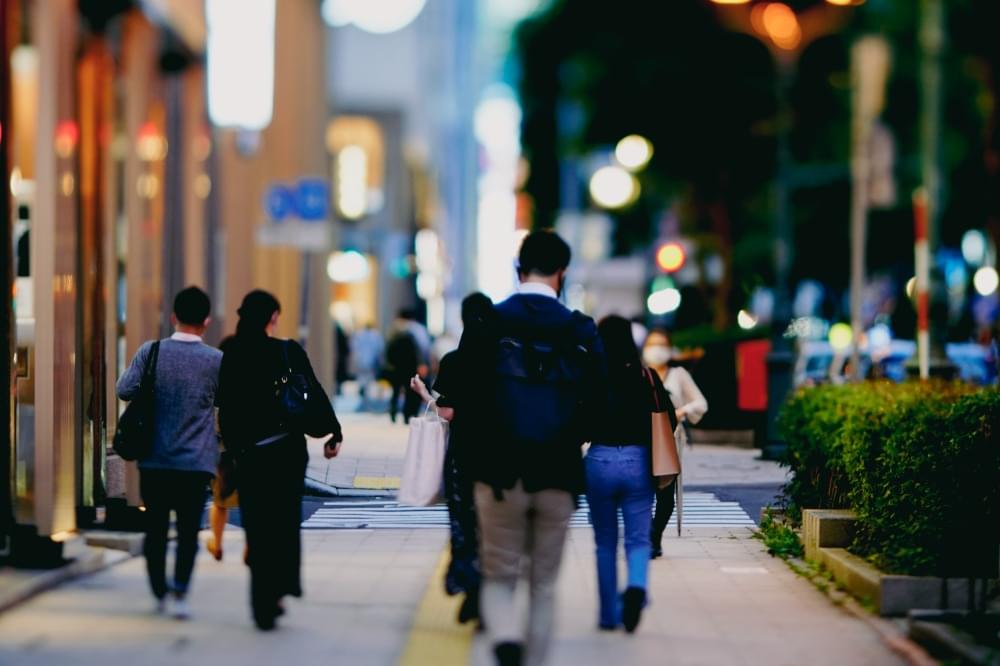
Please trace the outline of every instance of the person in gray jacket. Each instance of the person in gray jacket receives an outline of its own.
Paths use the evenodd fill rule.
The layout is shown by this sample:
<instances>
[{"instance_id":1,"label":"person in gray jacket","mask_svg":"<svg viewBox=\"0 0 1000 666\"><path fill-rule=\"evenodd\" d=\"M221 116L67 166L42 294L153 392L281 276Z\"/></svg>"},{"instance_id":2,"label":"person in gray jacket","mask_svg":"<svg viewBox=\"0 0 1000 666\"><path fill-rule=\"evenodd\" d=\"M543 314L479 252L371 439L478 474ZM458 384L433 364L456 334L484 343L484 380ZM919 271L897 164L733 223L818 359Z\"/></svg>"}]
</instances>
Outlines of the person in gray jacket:
<instances>
[{"instance_id":1,"label":"person in gray jacket","mask_svg":"<svg viewBox=\"0 0 1000 666\"><path fill-rule=\"evenodd\" d=\"M216 401L222 352L203 343L202 339L208 324L211 305L207 294L196 287L189 287L176 294L172 319L176 332L155 347L152 341L143 344L117 385L118 398L129 401L138 396L143 375L156 349L154 388L154 439L151 453L139 461L141 494L145 507L146 527L144 549L149 580L158 613L167 612L168 592L171 597L171 614L178 619L187 619L190 615L187 597L194 566L208 485L216 470L219 447L215 418ZM173 584L168 586L166 575L166 554L171 510L176 513L177 547Z\"/></svg>"}]
</instances>

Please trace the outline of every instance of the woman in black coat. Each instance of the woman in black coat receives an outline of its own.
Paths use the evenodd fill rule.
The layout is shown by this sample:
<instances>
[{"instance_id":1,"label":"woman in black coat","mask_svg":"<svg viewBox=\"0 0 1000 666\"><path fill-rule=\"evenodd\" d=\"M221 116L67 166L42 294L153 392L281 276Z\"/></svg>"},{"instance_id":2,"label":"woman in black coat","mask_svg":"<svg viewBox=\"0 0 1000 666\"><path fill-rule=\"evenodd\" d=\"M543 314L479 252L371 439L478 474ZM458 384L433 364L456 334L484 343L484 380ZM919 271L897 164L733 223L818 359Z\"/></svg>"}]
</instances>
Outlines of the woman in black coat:
<instances>
[{"instance_id":1,"label":"woman in black coat","mask_svg":"<svg viewBox=\"0 0 1000 666\"><path fill-rule=\"evenodd\" d=\"M320 437L333 433L323 452L328 459L337 455L342 437L341 428L328 397L317 380L305 351L298 343L273 338L281 306L270 293L255 290L246 296L241 306L236 334L224 344L219 389L219 417L223 440L236 459L241 518L247 540L251 581L251 603L254 621L261 630L274 629L277 617L284 612L280 601L285 595L301 596L301 500L307 461L305 434ZM286 394L287 386L300 386L299 393Z\"/></svg>"}]
</instances>

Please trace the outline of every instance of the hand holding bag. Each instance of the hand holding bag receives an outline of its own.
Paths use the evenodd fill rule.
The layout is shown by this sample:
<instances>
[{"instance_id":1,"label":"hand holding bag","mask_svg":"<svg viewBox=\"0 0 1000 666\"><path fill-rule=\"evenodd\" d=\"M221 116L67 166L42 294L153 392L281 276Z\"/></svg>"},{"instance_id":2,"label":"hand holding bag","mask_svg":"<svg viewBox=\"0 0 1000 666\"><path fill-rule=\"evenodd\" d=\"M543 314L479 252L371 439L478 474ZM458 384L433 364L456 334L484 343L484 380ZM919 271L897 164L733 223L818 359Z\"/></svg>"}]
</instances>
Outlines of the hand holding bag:
<instances>
[{"instance_id":1,"label":"hand holding bag","mask_svg":"<svg viewBox=\"0 0 1000 666\"><path fill-rule=\"evenodd\" d=\"M403 505L423 507L437 503L441 499L442 493L445 456L447 445L449 423L435 414L430 414L433 403L427 407L424 417L415 417L410 420L409 438L406 451L398 496L398 502Z\"/></svg>"},{"instance_id":2,"label":"hand holding bag","mask_svg":"<svg viewBox=\"0 0 1000 666\"><path fill-rule=\"evenodd\" d=\"M658 488L662 489L667 487L677 479L681 471L681 466L673 429L669 414L661 403L655 382L652 376L652 371L647 368L645 371L653 394L654 410L651 415L652 425L651 457L652 461L652 474L656 479Z\"/></svg>"},{"instance_id":3,"label":"hand holding bag","mask_svg":"<svg viewBox=\"0 0 1000 666\"><path fill-rule=\"evenodd\" d=\"M155 377L160 345L160 341L155 341L152 345L140 383L138 394L128 405L120 417L113 441L113 450L123 459L127 461L141 460L149 456L152 452L154 436L155 398Z\"/></svg>"}]
</instances>

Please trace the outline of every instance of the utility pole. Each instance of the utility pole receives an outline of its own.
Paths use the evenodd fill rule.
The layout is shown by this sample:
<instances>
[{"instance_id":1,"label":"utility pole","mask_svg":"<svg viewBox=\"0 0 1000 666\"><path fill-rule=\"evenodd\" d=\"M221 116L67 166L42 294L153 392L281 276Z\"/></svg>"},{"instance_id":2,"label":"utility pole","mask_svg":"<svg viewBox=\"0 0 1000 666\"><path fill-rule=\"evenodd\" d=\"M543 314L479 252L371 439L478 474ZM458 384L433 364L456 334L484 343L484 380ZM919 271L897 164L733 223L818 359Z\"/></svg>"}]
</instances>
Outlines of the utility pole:
<instances>
[{"instance_id":1,"label":"utility pole","mask_svg":"<svg viewBox=\"0 0 1000 666\"><path fill-rule=\"evenodd\" d=\"M941 270L936 264L936 253L939 243L939 226L943 197L941 166L942 66L941 61L945 40L945 13L943 0L921 0L919 38L921 50L920 78L921 82L921 115L920 128L922 155L921 160L922 189L926 204L926 251L930 264L929 305L929 352L920 352L929 358L929 372L931 376L952 377L955 373L955 367L946 356L945 347L949 314L947 295Z\"/></svg>"},{"instance_id":2,"label":"utility pole","mask_svg":"<svg viewBox=\"0 0 1000 666\"><path fill-rule=\"evenodd\" d=\"M851 169L853 181L851 211L851 324L853 335L851 357L852 379L861 380L860 350L864 329L862 306L866 270L867 222L870 200L872 131L874 124L884 105L885 87L889 66L889 48L884 38L876 36L866 36L854 44L851 54L853 98L853 141Z\"/></svg>"}]
</instances>

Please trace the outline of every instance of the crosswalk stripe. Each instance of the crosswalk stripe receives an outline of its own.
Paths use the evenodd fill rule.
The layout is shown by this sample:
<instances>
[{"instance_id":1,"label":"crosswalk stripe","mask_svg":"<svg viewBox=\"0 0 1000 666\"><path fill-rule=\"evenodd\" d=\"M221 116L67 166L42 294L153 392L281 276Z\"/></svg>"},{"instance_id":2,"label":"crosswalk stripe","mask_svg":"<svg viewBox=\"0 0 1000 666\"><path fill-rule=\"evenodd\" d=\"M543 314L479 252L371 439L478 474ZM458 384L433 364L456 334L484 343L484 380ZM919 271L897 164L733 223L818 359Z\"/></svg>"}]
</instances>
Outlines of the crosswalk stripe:
<instances>
[{"instance_id":1,"label":"crosswalk stripe","mask_svg":"<svg viewBox=\"0 0 1000 666\"><path fill-rule=\"evenodd\" d=\"M426 507L401 506L392 500L328 501L302 524L303 529L431 529L447 527L449 523L447 509L443 504ZM723 527L754 526L754 522L737 502L721 501L713 493L691 492L685 495L684 525L690 527ZM581 498L581 506L571 519L571 527L586 527L590 525L589 510L585 499ZM671 520L670 525L676 525L676 513Z\"/></svg>"}]
</instances>

